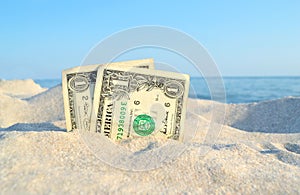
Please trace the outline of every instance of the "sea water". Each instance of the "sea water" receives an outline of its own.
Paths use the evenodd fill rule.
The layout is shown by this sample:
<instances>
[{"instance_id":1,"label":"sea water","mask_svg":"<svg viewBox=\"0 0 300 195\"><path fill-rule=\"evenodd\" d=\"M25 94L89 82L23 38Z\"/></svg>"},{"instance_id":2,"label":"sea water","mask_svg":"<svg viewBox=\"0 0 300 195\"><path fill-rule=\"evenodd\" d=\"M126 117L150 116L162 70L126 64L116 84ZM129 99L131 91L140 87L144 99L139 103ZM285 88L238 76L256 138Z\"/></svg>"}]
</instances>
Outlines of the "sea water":
<instances>
[{"instance_id":1,"label":"sea water","mask_svg":"<svg viewBox=\"0 0 300 195\"><path fill-rule=\"evenodd\" d=\"M300 77L225 77L220 81L225 84L217 87L222 90L226 98L226 103L246 103L263 101L282 98L284 97L291 96L300 97ZM195 98L206 99L213 99L212 96L213 88L217 86L209 86L206 78L191 77L191 85L189 97ZM39 80L35 80L35 82L46 88L50 88L60 84L62 80L58 79L41 79Z\"/></svg>"}]
</instances>

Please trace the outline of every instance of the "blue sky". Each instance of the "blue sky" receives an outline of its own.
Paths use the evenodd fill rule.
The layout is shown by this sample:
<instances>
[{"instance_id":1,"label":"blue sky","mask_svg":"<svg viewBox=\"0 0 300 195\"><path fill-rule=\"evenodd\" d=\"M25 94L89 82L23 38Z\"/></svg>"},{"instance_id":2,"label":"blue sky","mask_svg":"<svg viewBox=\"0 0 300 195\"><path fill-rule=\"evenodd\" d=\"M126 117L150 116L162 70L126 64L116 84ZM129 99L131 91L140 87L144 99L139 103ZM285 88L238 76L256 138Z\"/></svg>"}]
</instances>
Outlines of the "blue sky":
<instances>
[{"instance_id":1,"label":"blue sky","mask_svg":"<svg viewBox=\"0 0 300 195\"><path fill-rule=\"evenodd\" d=\"M151 1L73 1L26 0L22 1L0 1L0 23L1 27L0 40L0 78L8 79L41 78L59 78L63 69L79 65L92 47L111 34L121 30L142 25L160 25L175 28L192 36L204 46L215 60L223 76L300 76L300 1L281 1L277 0L253 1L162 1L155 0Z\"/></svg>"}]
</instances>

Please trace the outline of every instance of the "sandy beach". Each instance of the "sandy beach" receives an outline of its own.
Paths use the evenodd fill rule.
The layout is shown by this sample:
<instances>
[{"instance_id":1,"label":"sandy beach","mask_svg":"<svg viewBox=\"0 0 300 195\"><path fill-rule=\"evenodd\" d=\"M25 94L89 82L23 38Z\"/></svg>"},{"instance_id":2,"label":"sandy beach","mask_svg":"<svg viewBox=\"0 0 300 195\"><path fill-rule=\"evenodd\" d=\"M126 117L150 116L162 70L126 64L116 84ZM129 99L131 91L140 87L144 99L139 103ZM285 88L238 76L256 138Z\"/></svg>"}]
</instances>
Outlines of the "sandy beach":
<instances>
[{"instance_id":1,"label":"sandy beach","mask_svg":"<svg viewBox=\"0 0 300 195\"><path fill-rule=\"evenodd\" d=\"M62 90L60 85L49 89L44 89L31 80L17 80L13 81L0 81L0 143L1 147L0 158L0 194L53 194L120 193L127 194L131 193L172 194L176 193L211 194L300 194L300 97L287 97L282 99L246 104L226 104L205 100L189 99L186 126L186 132L191 132L190 139L181 145L184 149L177 158L167 161L157 168L145 171L139 170L123 170L110 165L99 158L95 153L86 143L78 132L66 133L63 108ZM141 156L145 163L152 163L146 160L150 150L156 150L165 156L165 150L160 149L166 141L149 137L142 140L129 140L119 145L131 152L133 158Z\"/></svg>"}]
</instances>

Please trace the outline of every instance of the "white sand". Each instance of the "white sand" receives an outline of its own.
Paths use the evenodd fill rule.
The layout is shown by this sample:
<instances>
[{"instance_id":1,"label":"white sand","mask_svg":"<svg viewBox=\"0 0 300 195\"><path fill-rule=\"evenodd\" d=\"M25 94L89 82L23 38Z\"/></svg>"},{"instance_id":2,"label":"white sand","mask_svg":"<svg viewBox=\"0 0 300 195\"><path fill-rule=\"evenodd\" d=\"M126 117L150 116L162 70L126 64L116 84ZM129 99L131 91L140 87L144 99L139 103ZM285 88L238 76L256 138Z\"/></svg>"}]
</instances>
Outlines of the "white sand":
<instances>
[{"instance_id":1,"label":"white sand","mask_svg":"<svg viewBox=\"0 0 300 195\"><path fill-rule=\"evenodd\" d=\"M40 94L37 93L44 90L34 84L30 87L25 85L26 87L20 83L22 81L17 81L14 86L11 81L10 84L11 88L15 91L19 88L23 91L23 98L24 96L24 90L28 90L30 95L34 94L38 94L25 99L15 98L14 95L17 93L15 92L11 95L7 95L11 93L6 91L5 95L0 93L0 103L1 107L0 114L0 128L5 128L18 123L36 123L51 122L64 119L63 106L61 87L59 86L50 89ZM26 83L28 82L24 81Z\"/></svg>"},{"instance_id":2,"label":"white sand","mask_svg":"<svg viewBox=\"0 0 300 195\"><path fill-rule=\"evenodd\" d=\"M184 152L173 160L156 169L145 171L128 171L115 168L103 162L97 157L94 149L89 148L87 144L77 132L69 133L65 132L61 86L55 87L46 91L35 84L27 81L9 81L9 87L0 87L0 145L1 149L0 158L0 194L22 194L105 193L180 193L257 194L300 194L300 98L290 98L252 104L224 104L202 100L190 100L188 108L188 115L186 131L195 133L194 138L185 144L173 143L173 149L185 148ZM156 160L167 155L171 150L161 149L167 141L149 137L144 139L129 140L118 145L132 155L127 159L113 158L121 164L126 161L132 169L138 169L144 163L145 167L157 164ZM226 109L225 126L213 122L221 122ZM158 159L149 155L155 153L159 154ZM211 135L211 139L204 138L207 134ZM217 138L220 126L222 130Z\"/></svg>"},{"instance_id":3,"label":"white sand","mask_svg":"<svg viewBox=\"0 0 300 195\"><path fill-rule=\"evenodd\" d=\"M19 98L23 98L30 97L34 95L38 94L47 90L41 87L37 84L31 79L23 80L1 80L0 78L0 94L6 95Z\"/></svg>"}]
</instances>

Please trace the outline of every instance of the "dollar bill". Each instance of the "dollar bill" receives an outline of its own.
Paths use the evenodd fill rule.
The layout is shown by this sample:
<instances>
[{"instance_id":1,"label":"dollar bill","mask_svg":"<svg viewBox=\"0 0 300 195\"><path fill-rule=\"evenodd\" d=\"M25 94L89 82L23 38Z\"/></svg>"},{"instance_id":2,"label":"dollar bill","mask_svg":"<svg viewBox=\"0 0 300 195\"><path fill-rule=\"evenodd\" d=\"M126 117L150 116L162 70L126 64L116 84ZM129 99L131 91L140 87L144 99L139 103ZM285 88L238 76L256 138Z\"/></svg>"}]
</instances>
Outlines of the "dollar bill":
<instances>
[{"instance_id":1,"label":"dollar bill","mask_svg":"<svg viewBox=\"0 0 300 195\"><path fill-rule=\"evenodd\" d=\"M187 100L190 81L189 75L155 70L135 69L137 68L125 69L108 67L103 69L99 69L95 88L93 108L91 119L91 131L95 131L115 141L138 136L146 136L151 135L179 140L183 140L183 128L185 117Z\"/></svg>"},{"instance_id":2,"label":"dollar bill","mask_svg":"<svg viewBox=\"0 0 300 195\"><path fill-rule=\"evenodd\" d=\"M154 69L154 64L153 59L143 59L141 60L136 60L120 62L116 62L102 65L98 64L95 65L81 66L65 70L62 73L62 84L64 103L64 108L66 121L66 125L67 131L71 131L75 129L90 130L90 120L93 102L94 96L94 90L96 82L98 70L99 67L117 67L121 68L128 67L132 67L150 69Z\"/></svg>"}]
</instances>

